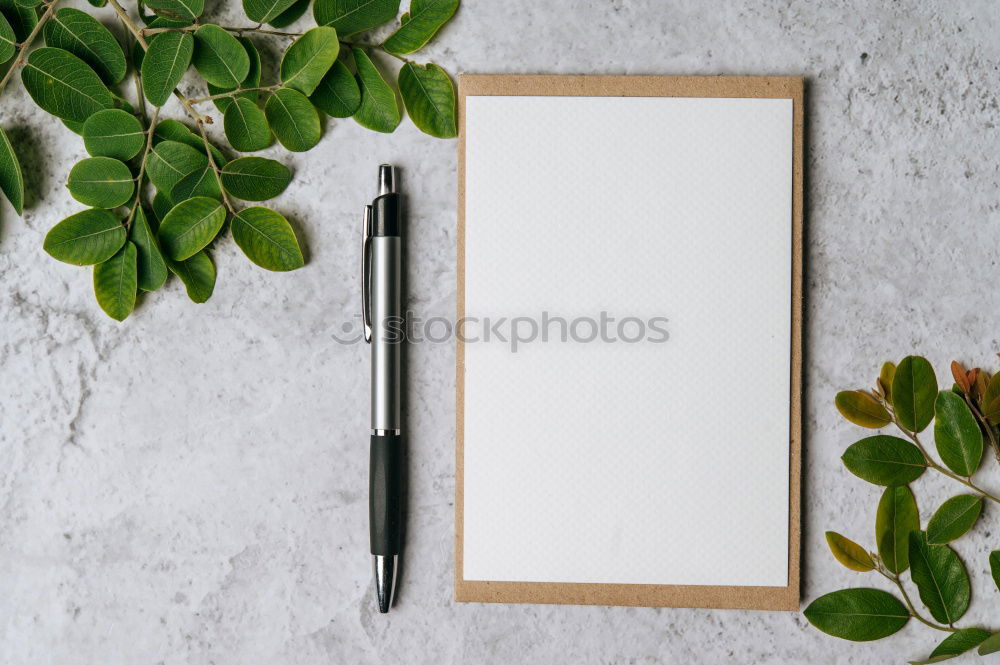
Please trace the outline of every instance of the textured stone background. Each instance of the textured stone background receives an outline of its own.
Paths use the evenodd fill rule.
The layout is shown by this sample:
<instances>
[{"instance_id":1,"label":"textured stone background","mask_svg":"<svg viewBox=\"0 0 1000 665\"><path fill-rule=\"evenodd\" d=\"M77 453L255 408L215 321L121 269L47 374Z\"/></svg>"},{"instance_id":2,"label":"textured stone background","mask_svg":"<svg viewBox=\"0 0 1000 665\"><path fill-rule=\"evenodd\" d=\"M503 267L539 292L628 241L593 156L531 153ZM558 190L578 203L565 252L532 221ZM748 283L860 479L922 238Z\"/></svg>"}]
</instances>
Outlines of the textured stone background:
<instances>
[{"instance_id":1,"label":"textured stone background","mask_svg":"<svg viewBox=\"0 0 1000 665\"><path fill-rule=\"evenodd\" d=\"M821 635L795 613L453 604L451 600L453 556L453 346L424 344L411 352L411 510L406 574L395 613L373 615L366 521L367 348L337 345L332 335L360 309L357 278L359 216L380 161L399 163L410 199L412 306L425 316L454 312L455 142L427 139L406 122L391 137L364 131L350 120L330 122L321 145L304 156L271 151L296 169L295 181L274 205L294 218L308 251L309 266L289 275L267 274L247 262L228 239L215 254L220 280L209 304L191 305L176 282L148 297L124 326L108 320L93 302L89 271L54 262L41 252L42 236L54 222L79 207L62 187L70 166L85 154L80 140L39 110L16 84L3 95L0 118L23 152L31 206L20 220L4 202L0 211L0 663L121 664L507 663L802 662L885 663L925 655L939 637L915 622L889 641L858 646ZM846 585L887 586L840 568L827 553L822 531L835 528L871 546L877 490L846 473L837 458L859 432L840 421L831 404L836 389L868 385L882 360L916 352L927 354L942 375L952 357L996 369L998 170L999 9L989 0L958 2L543 2L469 0L424 56L456 72L660 74L790 74L807 76L807 271L806 444L803 602ZM997 510L989 505L978 532L957 544L976 580L976 601L966 623L996 624L997 591L987 577L987 552L996 547ZM929 475L915 484L924 518L957 488ZM236 3L209 2L211 12L238 23ZM704 386L717 400L739 399L737 385ZM982 482L1000 489L993 462Z\"/></svg>"}]
</instances>

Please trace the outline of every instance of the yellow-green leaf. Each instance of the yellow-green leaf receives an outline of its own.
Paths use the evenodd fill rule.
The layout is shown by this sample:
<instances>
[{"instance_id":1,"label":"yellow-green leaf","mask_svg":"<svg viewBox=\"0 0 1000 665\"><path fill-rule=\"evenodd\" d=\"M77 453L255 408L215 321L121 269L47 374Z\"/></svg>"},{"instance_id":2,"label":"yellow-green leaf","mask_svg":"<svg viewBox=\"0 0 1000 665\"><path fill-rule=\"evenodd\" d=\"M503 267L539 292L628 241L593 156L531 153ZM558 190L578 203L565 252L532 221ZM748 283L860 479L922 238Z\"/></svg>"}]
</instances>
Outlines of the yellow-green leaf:
<instances>
[{"instance_id":1,"label":"yellow-green leaf","mask_svg":"<svg viewBox=\"0 0 1000 665\"><path fill-rule=\"evenodd\" d=\"M838 393L835 398L835 405L844 418L854 424L864 427L874 429L883 427L891 422L891 417L887 410L871 395L862 391L855 390L853 391L843 391Z\"/></svg>"},{"instance_id":2,"label":"yellow-green leaf","mask_svg":"<svg viewBox=\"0 0 1000 665\"><path fill-rule=\"evenodd\" d=\"M832 531L827 531L825 535L829 547L835 558L843 565L849 569L858 572L868 572L875 568L874 562L864 548L842 535Z\"/></svg>"}]
</instances>

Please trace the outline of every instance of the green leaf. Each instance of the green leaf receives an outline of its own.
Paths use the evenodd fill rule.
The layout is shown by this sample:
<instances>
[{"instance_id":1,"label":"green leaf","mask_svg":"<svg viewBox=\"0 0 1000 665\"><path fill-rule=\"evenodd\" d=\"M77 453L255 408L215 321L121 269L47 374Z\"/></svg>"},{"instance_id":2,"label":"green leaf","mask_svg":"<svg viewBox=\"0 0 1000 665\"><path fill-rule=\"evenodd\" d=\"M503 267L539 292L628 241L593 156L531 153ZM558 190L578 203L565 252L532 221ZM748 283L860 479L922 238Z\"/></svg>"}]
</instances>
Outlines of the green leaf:
<instances>
[{"instance_id":1,"label":"green leaf","mask_svg":"<svg viewBox=\"0 0 1000 665\"><path fill-rule=\"evenodd\" d=\"M909 612L899 600L889 593L876 589L859 588L843 590L829 593L814 600L804 611L804 615L813 626L830 635L844 639L855 641L870 641L880 639L893 634L902 628L910 618Z\"/></svg>"},{"instance_id":2,"label":"green leaf","mask_svg":"<svg viewBox=\"0 0 1000 665\"><path fill-rule=\"evenodd\" d=\"M456 106L455 90L447 73L442 69L433 63L423 66L407 63L401 68L398 79L399 88L407 111L416 126L425 133L438 138L450 138L457 135Z\"/></svg>"},{"instance_id":3,"label":"green leaf","mask_svg":"<svg viewBox=\"0 0 1000 665\"><path fill-rule=\"evenodd\" d=\"M9 139L1 126L0 128L0 189L8 199L15 210L19 215L23 213L24 195L24 184L22 171L17 156Z\"/></svg>"},{"instance_id":4,"label":"green leaf","mask_svg":"<svg viewBox=\"0 0 1000 665\"><path fill-rule=\"evenodd\" d=\"M1000 589L1000 550L989 553L989 560L992 578L999 591Z\"/></svg>"},{"instance_id":5,"label":"green leaf","mask_svg":"<svg viewBox=\"0 0 1000 665\"><path fill-rule=\"evenodd\" d=\"M41 4L42 0L13 0L16 4L22 7L29 8L37 8Z\"/></svg>"},{"instance_id":6,"label":"green leaf","mask_svg":"<svg viewBox=\"0 0 1000 665\"><path fill-rule=\"evenodd\" d=\"M978 653L980 655L988 655L1000 651L1000 633L995 633L982 643L979 648Z\"/></svg>"},{"instance_id":7,"label":"green leaf","mask_svg":"<svg viewBox=\"0 0 1000 665\"><path fill-rule=\"evenodd\" d=\"M204 10L204 0L145 0L145 5L158 15L166 18L188 22L194 20L202 14Z\"/></svg>"},{"instance_id":8,"label":"green leaf","mask_svg":"<svg viewBox=\"0 0 1000 665\"><path fill-rule=\"evenodd\" d=\"M274 28L283 28L293 23L303 16L311 3L311 0L297 0L292 6L267 23Z\"/></svg>"},{"instance_id":9,"label":"green leaf","mask_svg":"<svg viewBox=\"0 0 1000 665\"><path fill-rule=\"evenodd\" d=\"M893 404L898 418L903 427L912 432L919 432L926 428L934 416L934 404L937 391L937 382L933 368L927 360L918 356L908 356L900 362L893 376L892 386Z\"/></svg>"},{"instance_id":10,"label":"green leaf","mask_svg":"<svg viewBox=\"0 0 1000 665\"><path fill-rule=\"evenodd\" d=\"M128 160L139 154L146 142L146 134L140 121L130 113L119 109L107 109L94 114L84 123L82 132L85 146L89 154L96 157L109 157L122 160Z\"/></svg>"},{"instance_id":11,"label":"green leaf","mask_svg":"<svg viewBox=\"0 0 1000 665\"><path fill-rule=\"evenodd\" d=\"M265 114L253 101L246 99L236 99L235 103L231 103L226 110L224 116L224 128L226 136L233 148L241 152L251 152L267 148L271 143L271 133Z\"/></svg>"},{"instance_id":12,"label":"green leaf","mask_svg":"<svg viewBox=\"0 0 1000 665\"><path fill-rule=\"evenodd\" d=\"M92 68L77 57L64 50L50 47L42 47L31 52L22 71L22 82L32 98L43 110L62 119L83 122L93 114L103 109L112 108L114 104L111 93Z\"/></svg>"},{"instance_id":13,"label":"green leaf","mask_svg":"<svg viewBox=\"0 0 1000 665\"><path fill-rule=\"evenodd\" d=\"M855 390L851 391L840 391L835 398L835 405L843 417L853 424L868 428L875 429L883 427L891 422L891 417L887 410L871 395L863 391Z\"/></svg>"},{"instance_id":14,"label":"green leaf","mask_svg":"<svg viewBox=\"0 0 1000 665\"><path fill-rule=\"evenodd\" d=\"M117 217L109 211L102 209L90 209L75 214L59 222L49 231L44 240L43 248L49 255L58 260L75 265L90 265L100 263L112 257L122 247L126 240L126 230Z\"/></svg>"},{"instance_id":15,"label":"green leaf","mask_svg":"<svg viewBox=\"0 0 1000 665\"><path fill-rule=\"evenodd\" d=\"M173 202L178 203L199 196L221 199L221 191L215 173L209 166L198 171L193 172L183 177L173 188L170 195Z\"/></svg>"},{"instance_id":16,"label":"green leaf","mask_svg":"<svg viewBox=\"0 0 1000 665\"><path fill-rule=\"evenodd\" d=\"M154 291L162 287L167 278L167 267L158 243L144 211L140 205L136 210L129 234L129 238L136 248L137 252L137 286L144 291Z\"/></svg>"},{"instance_id":17,"label":"green leaf","mask_svg":"<svg viewBox=\"0 0 1000 665\"><path fill-rule=\"evenodd\" d=\"M880 372L879 381L887 401L891 404L892 402L892 385L896 369L896 366L890 362L885 362L882 367Z\"/></svg>"},{"instance_id":18,"label":"green leaf","mask_svg":"<svg viewBox=\"0 0 1000 665\"><path fill-rule=\"evenodd\" d=\"M189 298L196 303L205 303L213 293L216 279L216 272L213 264L206 251L201 251L184 261L177 262L168 260L168 266L171 272L178 276L184 284Z\"/></svg>"},{"instance_id":19,"label":"green leaf","mask_svg":"<svg viewBox=\"0 0 1000 665\"><path fill-rule=\"evenodd\" d=\"M329 27L321 26L309 30L291 44L283 55L280 66L280 77L284 86L297 90L306 95L311 95L327 72L336 60L339 53L339 44L336 30Z\"/></svg>"},{"instance_id":20,"label":"green leaf","mask_svg":"<svg viewBox=\"0 0 1000 665\"><path fill-rule=\"evenodd\" d=\"M353 117L362 127L385 133L392 133L400 122L401 117L395 94L392 89L363 50L356 48L353 51L357 69L357 78L361 94L361 103Z\"/></svg>"},{"instance_id":21,"label":"green leaf","mask_svg":"<svg viewBox=\"0 0 1000 665\"><path fill-rule=\"evenodd\" d=\"M909 533L920 529L918 508L912 491L905 486L887 487L880 500L877 511L875 532L878 551L883 564L889 571L898 575L905 571L909 566Z\"/></svg>"},{"instance_id":22,"label":"green leaf","mask_svg":"<svg viewBox=\"0 0 1000 665\"><path fill-rule=\"evenodd\" d=\"M990 632L977 628L971 628L957 631L948 636L935 648L927 659L916 661L910 661L910 665L928 665L948 660L964 653L976 647L990 636Z\"/></svg>"},{"instance_id":23,"label":"green leaf","mask_svg":"<svg viewBox=\"0 0 1000 665\"><path fill-rule=\"evenodd\" d=\"M937 450L942 460L953 472L966 477L971 476L978 468L982 459L984 447L982 432L976 420L965 401L962 397L950 391L943 391L938 394L935 404L936 419L934 429L934 434Z\"/></svg>"},{"instance_id":24,"label":"green leaf","mask_svg":"<svg viewBox=\"0 0 1000 665\"><path fill-rule=\"evenodd\" d=\"M253 88L260 88L261 76L261 62L259 53L251 41L245 37L239 37L238 40L246 52L249 62L249 70L239 87L245 89L235 93L237 87L219 87L207 82L207 87L210 95L215 95L234 92L233 96L214 99L213 103L223 114L235 98L244 98L255 102L259 96L259 91Z\"/></svg>"},{"instance_id":25,"label":"green leaf","mask_svg":"<svg viewBox=\"0 0 1000 665\"><path fill-rule=\"evenodd\" d=\"M983 501L981 497L976 495L959 495L949 499L943 503L931 518L927 526L927 540L931 545L944 544L952 541L963 535L974 525L980 514L983 506Z\"/></svg>"},{"instance_id":26,"label":"green leaf","mask_svg":"<svg viewBox=\"0 0 1000 665\"><path fill-rule=\"evenodd\" d=\"M413 52L423 47L454 14L459 7L459 0L412 0L408 13L403 14L400 27L383 43L383 48L389 52L400 55Z\"/></svg>"},{"instance_id":27,"label":"green leaf","mask_svg":"<svg viewBox=\"0 0 1000 665\"><path fill-rule=\"evenodd\" d=\"M97 208L113 208L126 204L136 189L131 171L123 162L107 157L93 157L79 161L70 171L67 186L72 196L78 201L86 205Z\"/></svg>"},{"instance_id":28,"label":"green leaf","mask_svg":"<svg viewBox=\"0 0 1000 665\"><path fill-rule=\"evenodd\" d=\"M318 25L328 25L336 29L337 33L343 37L376 27L393 19L398 13L400 0L316 0L313 7L313 12L315 20Z\"/></svg>"},{"instance_id":29,"label":"green leaf","mask_svg":"<svg viewBox=\"0 0 1000 665\"><path fill-rule=\"evenodd\" d=\"M343 62L337 61L323 78L310 99L315 106L332 117L343 118L352 116L358 109L361 103L361 91L354 76Z\"/></svg>"},{"instance_id":30,"label":"green leaf","mask_svg":"<svg viewBox=\"0 0 1000 665\"><path fill-rule=\"evenodd\" d=\"M163 106L169 98L191 63L194 49L194 37L188 33L176 32L165 32L153 37L143 60L141 68L142 86L147 99L156 106Z\"/></svg>"},{"instance_id":31,"label":"green leaf","mask_svg":"<svg viewBox=\"0 0 1000 665\"><path fill-rule=\"evenodd\" d=\"M158 239L165 255L174 261L182 261L189 258L203 249L214 239L224 224L226 215L225 210L219 202L207 197L195 197L179 203L167 214L158 231Z\"/></svg>"},{"instance_id":32,"label":"green leaf","mask_svg":"<svg viewBox=\"0 0 1000 665\"><path fill-rule=\"evenodd\" d=\"M122 248L110 259L94 266L93 277L95 295L99 305L106 314L117 321L123 321L134 309L137 292L137 248L132 242L126 242Z\"/></svg>"},{"instance_id":33,"label":"green leaf","mask_svg":"<svg viewBox=\"0 0 1000 665\"><path fill-rule=\"evenodd\" d=\"M156 219L161 222L173 207L174 205L173 201L162 191L157 191L153 199L151 206Z\"/></svg>"},{"instance_id":34,"label":"green leaf","mask_svg":"<svg viewBox=\"0 0 1000 665\"><path fill-rule=\"evenodd\" d=\"M169 195L173 189L186 175L202 169L207 165L207 158L203 153L188 145L174 141L163 141L155 145L147 161L146 173L154 186L161 191Z\"/></svg>"},{"instance_id":35,"label":"green leaf","mask_svg":"<svg viewBox=\"0 0 1000 665\"><path fill-rule=\"evenodd\" d=\"M268 123L280 143L288 150L294 152L307 151L316 145L321 137L321 129L318 114L309 99L296 90L281 88L269 97L265 105L265 112Z\"/></svg>"},{"instance_id":36,"label":"green leaf","mask_svg":"<svg viewBox=\"0 0 1000 665\"><path fill-rule=\"evenodd\" d=\"M295 0L243 0L242 4L245 13L250 20L257 23L268 23L272 20L291 7L295 2Z\"/></svg>"},{"instance_id":37,"label":"green leaf","mask_svg":"<svg viewBox=\"0 0 1000 665\"><path fill-rule=\"evenodd\" d=\"M861 546L840 534L828 530L825 535L829 548L836 559L843 565L849 569L858 572L867 572L874 569L875 565L869 554Z\"/></svg>"},{"instance_id":38,"label":"green leaf","mask_svg":"<svg viewBox=\"0 0 1000 665\"><path fill-rule=\"evenodd\" d=\"M227 192L239 199L249 201L264 201L279 195L289 185L291 178L291 172L286 166L277 161L258 157L244 157L232 161L223 168L221 174L223 185Z\"/></svg>"},{"instance_id":39,"label":"green leaf","mask_svg":"<svg viewBox=\"0 0 1000 665\"><path fill-rule=\"evenodd\" d=\"M927 466L923 455L918 448L909 442L894 436L878 435L863 439L849 446L842 457L842 461L849 470L860 478L877 485L890 486L906 485L921 475Z\"/></svg>"},{"instance_id":40,"label":"green leaf","mask_svg":"<svg viewBox=\"0 0 1000 665\"><path fill-rule=\"evenodd\" d=\"M213 24L206 24L199 27L194 35L195 45L192 61L198 71L206 81L214 85L226 88L235 88L246 78L250 69L250 59L243 45L230 33Z\"/></svg>"},{"instance_id":41,"label":"green leaf","mask_svg":"<svg viewBox=\"0 0 1000 665\"><path fill-rule=\"evenodd\" d=\"M13 58L17 50L16 45L17 40L15 36L13 28L4 16L0 13L0 64L4 63Z\"/></svg>"},{"instance_id":42,"label":"green leaf","mask_svg":"<svg viewBox=\"0 0 1000 665\"><path fill-rule=\"evenodd\" d=\"M981 403L984 406L989 406L991 403L1000 398L1000 371L991 378L986 390L982 396Z\"/></svg>"},{"instance_id":43,"label":"green leaf","mask_svg":"<svg viewBox=\"0 0 1000 665\"><path fill-rule=\"evenodd\" d=\"M200 136L196 136L187 126L177 120L167 119L159 123L154 132L154 146L161 141L175 141L189 146L207 157L204 140ZM214 146L210 146L213 157L217 165L221 167L226 161L221 152Z\"/></svg>"},{"instance_id":44,"label":"green leaf","mask_svg":"<svg viewBox=\"0 0 1000 665\"><path fill-rule=\"evenodd\" d=\"M957 554L948 545L931 545L927 543L926 536L923 532L914 532L910 534L909 553L911 572L911 577L918 589L921 600L937 622L950 624L960 619L967 609L970 601L971 588L967 572Z\"/></svg>"},{"instance_id":45,"label":"green leaf","mask_svg":"<svg viewBox=\"0 0 1000 665\"><path fill-rule=\"evenodd\" d=\"M107 84L111 85L120 82L128 69L124 53L119 43L108 29L96 19L86 12L72 8L63 8L56 12L44 26L43 31L46 45L66 50L79 58L95 70Z\"/></svg>"},{"instance_id":46,"label":"green leaf","mask_svg":"<svg viewBox=\"0 0 1000 665\"><path fill-rule=\"evenodd\" d=\"M231 229L235 242L254 263L263 268L274 271L288 271L303 267L304 261L296 236L287 220L277 212L261 207L251 207L238 212L232 220Z\"/></svg>"},{"instance_id":47,"label":"green leaf","mask_svg":"<svg viewBox=\"0 0 1000 665\"><path fill-rule=\"evenodd\" d=\"M38 14L36 9L24 7L17 4L12 0L0 0L0 8L4 16L11 26L17 41L22 42L28 38L38 22Z\"/></svg>"}]
</instances>

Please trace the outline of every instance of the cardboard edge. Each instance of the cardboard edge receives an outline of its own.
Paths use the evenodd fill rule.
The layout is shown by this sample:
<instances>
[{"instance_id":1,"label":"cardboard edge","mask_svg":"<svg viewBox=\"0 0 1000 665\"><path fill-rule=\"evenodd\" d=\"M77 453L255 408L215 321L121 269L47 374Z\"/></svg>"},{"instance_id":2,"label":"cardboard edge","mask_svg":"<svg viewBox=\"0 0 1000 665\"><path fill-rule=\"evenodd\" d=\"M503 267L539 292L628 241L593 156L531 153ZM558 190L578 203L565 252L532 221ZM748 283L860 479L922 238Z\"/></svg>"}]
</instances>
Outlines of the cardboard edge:
<instances>
[{"instance_id":1,"label":"cardboard edge","mask_svg":"<svg viewBox=\"0 0 1000 665\"><path fill-rule=\"evenodd\" d=\"M802 371L803 285L804 77L689 76L489 75L463 74L458 77L459 139L458 143L457 280L456 306L458 319L465 315L465 112L467 96L644 96L659 97L788 98L793 102L792 277L789 461L789 546L788 585L772 587L544 583L464 580L463 569L464 497L464 346L460 340L456 343L456 472L454 601L463 602L557 604L796 611L800 608L801 556Z\"/></svg>"}]
</instances>

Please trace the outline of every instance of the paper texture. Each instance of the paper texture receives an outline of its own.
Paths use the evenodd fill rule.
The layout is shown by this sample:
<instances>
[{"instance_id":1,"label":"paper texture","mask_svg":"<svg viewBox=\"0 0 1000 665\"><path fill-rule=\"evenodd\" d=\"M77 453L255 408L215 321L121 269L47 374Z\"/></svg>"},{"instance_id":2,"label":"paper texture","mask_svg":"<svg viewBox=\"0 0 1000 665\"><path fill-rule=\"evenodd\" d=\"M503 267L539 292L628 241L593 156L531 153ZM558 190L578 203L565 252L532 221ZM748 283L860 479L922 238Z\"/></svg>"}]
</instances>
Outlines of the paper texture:
<instances>
[{"instance_id":1,"label":"paper texture","mask_svg":"<svg viewBox=\"0 0 1000 665\"><path fill-rule=\"evenodd\" d=\"M497 339L464 343L464 523L462 573L465 580L618 584L787 586L789 571L789 421L792 273L792 99L472 96L465 99L465 315L478 318L559 317L575 324L577 341L588 338L593 327L579 319L666 317L667 341L611 342L559 341L560 323L550 324L550 340L512 346ZM625 333L633 339L639 327L631 321Z\"/></svg>"}]
</instances>

